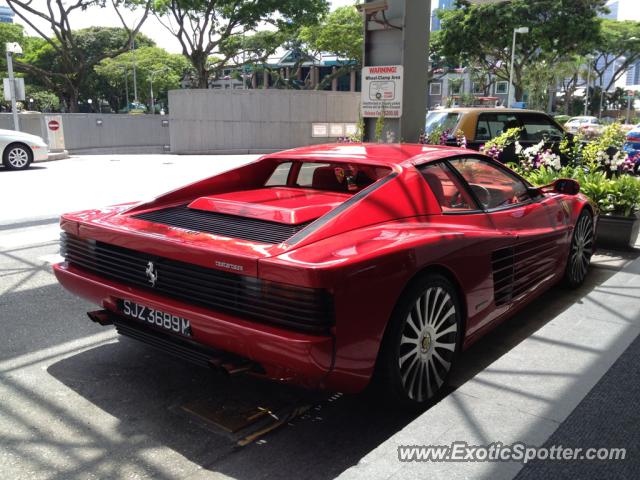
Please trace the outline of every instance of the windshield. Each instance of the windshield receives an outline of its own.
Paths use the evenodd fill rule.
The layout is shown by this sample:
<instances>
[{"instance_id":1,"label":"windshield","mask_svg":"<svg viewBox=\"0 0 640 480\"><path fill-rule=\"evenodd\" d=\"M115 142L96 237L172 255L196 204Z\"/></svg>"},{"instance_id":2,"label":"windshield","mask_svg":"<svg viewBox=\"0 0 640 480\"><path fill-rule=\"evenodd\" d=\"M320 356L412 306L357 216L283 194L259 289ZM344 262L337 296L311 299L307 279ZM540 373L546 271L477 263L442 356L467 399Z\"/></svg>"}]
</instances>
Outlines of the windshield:
<instances>
[{"instance_id":1,"label":"windshield","mask_svg":"<svg viewBox=\"0 0 640 480\"><path fill-rule=\"evenodd\" d=\"M429 134L434 132L436 130L447 131L453 132L455 129L461 116L461 113L444 112L432 111L427 113L425 128L425 133Z\"/></svg>"}]
</instances>

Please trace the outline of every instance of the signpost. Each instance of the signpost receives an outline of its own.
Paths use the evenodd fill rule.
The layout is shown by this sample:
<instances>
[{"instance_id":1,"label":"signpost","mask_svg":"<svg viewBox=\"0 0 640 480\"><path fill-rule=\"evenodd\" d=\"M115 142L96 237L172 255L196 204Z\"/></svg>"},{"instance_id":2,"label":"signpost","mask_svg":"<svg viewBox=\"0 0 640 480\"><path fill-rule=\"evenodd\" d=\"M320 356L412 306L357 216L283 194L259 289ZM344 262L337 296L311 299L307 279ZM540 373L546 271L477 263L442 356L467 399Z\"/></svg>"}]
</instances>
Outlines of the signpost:
<instances>
[{"instance_id":1,"label":"signpost","mask_svg":"<svg viewBox=\"0 0 640 480\"><path fill-rule=\"evenodd\" d=\"M65 151L64 128L61 115L46 115L44 118L44 123L46 126L47 136L49 147L51 151Z\"/></svg>"},{"instance_id":2,"label":"signpost","mask_svg":"<svg viewBox=\"0 0 640 480\"><path fill-rule=\"evenodd\" d=\"M5 44L6 48L6 56L8 72L8 79L8 84L12 109L12 113L14 126L14 130L18 131L20 130L16 99L16 86L13 69L13 55L22 55L22 48L17 42L8 42ZM24 84L23 82L22 92L22 96L24 100ZM5 91L6 93L6 86Z\"/></svg>"},{"instance_id":3,"label":"signpost","mask_svg":"<svg viewBox=\"0 0 640 480\"><path fill-rule=\"evenodd\" d=\"M362 72L361 105L361 116L364 118L376 118L382 116L386 118L400 118L402 113L403 71L403 66L399 65L393 66L375 66L363 67Z\"/></svg>"},{"instance_id":4,"label":"signpost","mask_svg":"<svg viewBox=\"0 0 640 480\"><path fill-rule=\"evenodd\" d=\"M376 136L376 117L380 116L384 106L384 118L381 140L392 142L417 142L425 124L427 100L427 77L428 67L430 0L366 0L356 6L362 15L365 33L364 46L364 57L362 73L362 108L365 140L373 140Z\"/></svg>"}]
</instances>

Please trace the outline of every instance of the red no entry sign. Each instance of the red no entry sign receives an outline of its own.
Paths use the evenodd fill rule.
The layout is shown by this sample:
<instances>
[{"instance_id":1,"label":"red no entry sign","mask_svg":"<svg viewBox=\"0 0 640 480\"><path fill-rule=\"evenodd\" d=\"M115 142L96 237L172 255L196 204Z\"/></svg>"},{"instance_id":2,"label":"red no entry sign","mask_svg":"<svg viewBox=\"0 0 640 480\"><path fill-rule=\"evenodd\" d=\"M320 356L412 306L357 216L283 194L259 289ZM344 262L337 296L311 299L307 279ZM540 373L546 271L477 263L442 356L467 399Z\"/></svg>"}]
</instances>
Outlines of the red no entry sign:
<instances>
[{"instance_id":1,"label":"red no entry sign","mask_svg":"<svg viewBox=\"0 0 640 480\"><path fill-rule=\"evenodd\" d=\"M60 124L59 122L55 120L52 120L48 122L48 128L53 131L55 131L59 129L60 128Z\"/></svg>"}]
</instances>

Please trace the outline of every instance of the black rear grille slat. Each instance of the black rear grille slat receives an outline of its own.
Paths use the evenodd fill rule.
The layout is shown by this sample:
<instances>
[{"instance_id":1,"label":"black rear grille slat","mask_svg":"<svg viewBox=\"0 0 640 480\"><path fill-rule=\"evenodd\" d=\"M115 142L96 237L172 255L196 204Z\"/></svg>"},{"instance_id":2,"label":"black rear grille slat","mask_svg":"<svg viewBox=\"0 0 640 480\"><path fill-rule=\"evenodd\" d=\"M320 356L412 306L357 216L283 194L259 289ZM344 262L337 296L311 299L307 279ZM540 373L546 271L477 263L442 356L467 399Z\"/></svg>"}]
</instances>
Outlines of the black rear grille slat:
<instances>
[{"instance_id":1,"label":"black rear grille slat","mask_svg":"<svg viewBox=\"0 0 640 480\"><path fill-rule=\"evenodd\" d=\"M210 367L210 360L215 357L213 351L210 353L181 341L155 332L150 331L142 327L134 327L122 322L114 322L114 323L119 334L124 335L175 356L201 366Z\"/></svg>"},{"instance_id":2,"label":"black rear grille slat","mask_svg":"<svg viewBox=\"0 0 640 480\"><path fill-rule=\"evenodd\" d=\"M61 237L61 252L70 264L98 275L188 303L262 322L271 323L314 333L327 333L334 321L333 299L327 290L295 286L264 281L257 278L208 268L95 241L80 239L65 233ZM158 275L156 283L152 288L146 275L146 266L152 261Z\"/></svg>"},{"instance_id":3,"label":"black rear grille slat","mask_svg":"<svg viewBox=\"0 0 640 480\"><path fill-rule=\"evenodd\" d=\"M192 231L212 234L270 244L282 243L307 226L310 222L292 225L257 219L192 209L185 205L181 205L140 213L131 217L150 222Z\"/></svg>"}]
</instances>

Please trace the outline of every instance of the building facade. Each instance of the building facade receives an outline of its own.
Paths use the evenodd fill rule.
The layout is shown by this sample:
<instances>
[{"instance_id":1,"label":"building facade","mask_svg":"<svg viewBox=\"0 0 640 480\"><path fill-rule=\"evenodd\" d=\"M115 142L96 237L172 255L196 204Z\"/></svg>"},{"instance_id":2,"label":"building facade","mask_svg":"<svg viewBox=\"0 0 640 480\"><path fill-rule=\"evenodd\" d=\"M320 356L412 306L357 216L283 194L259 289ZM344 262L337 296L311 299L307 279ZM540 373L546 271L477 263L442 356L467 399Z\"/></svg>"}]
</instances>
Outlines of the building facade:
<instances>
[{"instance_id":1,"label":"building facade","mask_svg":"<svg viewBox=\"0 0 640 480\"><path fill-rule=\"evenodd\" d=\"M304 57L299 51L288 50L278 55L271 57L262 65L242 67L232 67L225 69L219 77L210 81L210 89L276 88L289 88L305 90L316 89L335 91L360 91L360 71L354 61L339 58L334 55L321 53L318 58Z\"/></svg>"},{"instance_id":2,"label":"building facade","mask_svg":"<svg viewBox=\"0 0 640 480\"><path fill-rule=\"evenodd\" d=\"M14 20L15 14L11 8L5 5L0 5L0 23L14 23Z\"/></svg>"},{"instance_id":3,"label":"building facade","mask_svg":"<svg viewBox=\"0 0 640 480\"><path fill-rule=\"evenodd\" d=\"M459 106L469 106L473 105L494 106L505 105L507 101L508 82L494 76L488 77L480 81L474 81L470 71L463 67L447 73L435 71L433 79L428 83L428 109L445 108Z\"/></svg>"}]
</instances>

